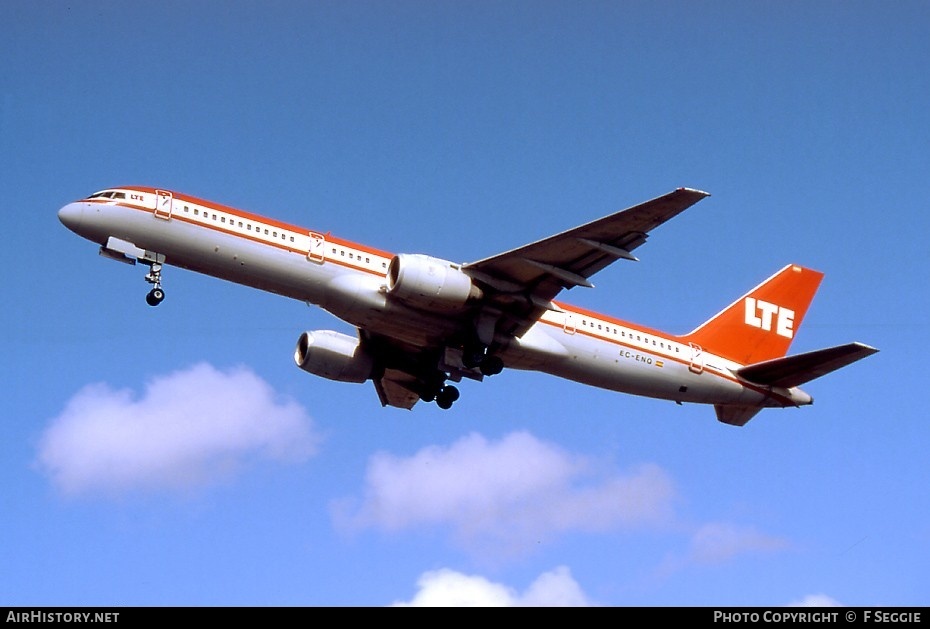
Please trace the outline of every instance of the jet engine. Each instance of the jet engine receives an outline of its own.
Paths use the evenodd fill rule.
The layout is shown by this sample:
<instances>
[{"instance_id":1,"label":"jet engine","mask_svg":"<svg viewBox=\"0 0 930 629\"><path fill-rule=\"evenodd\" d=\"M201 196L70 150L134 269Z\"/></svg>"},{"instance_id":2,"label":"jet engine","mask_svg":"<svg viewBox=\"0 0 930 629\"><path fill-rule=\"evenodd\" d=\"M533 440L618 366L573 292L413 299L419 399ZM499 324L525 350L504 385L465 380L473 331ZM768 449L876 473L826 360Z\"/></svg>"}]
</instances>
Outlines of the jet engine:
<instances>
[{"instance_id":1,"label":"jet engine","mask_svg":"<svg viewBox=\"0 0 930 629\"><path fill-rule=\"evenodd\" d=\"M299 337L294 356L296 364L303 370L315 375L337 381L362 383L372 375L375 360L361 348L358 339L348 335L329 330L306 331Z\"/></svg>"},{"instance_id":2,"label":"jet engine","mask_svg":"<svg viewBox=\"0 0 930 629\"><path fill-rule=\"evenodd\" d=\"M414 307L435 312L450 312L461 311L469 302L482 297L482 291L474 285L471 278L463 272L457 264L422 254L398 254L390 262L387 279L388 294Z\"/></svg>"}]
</instances>

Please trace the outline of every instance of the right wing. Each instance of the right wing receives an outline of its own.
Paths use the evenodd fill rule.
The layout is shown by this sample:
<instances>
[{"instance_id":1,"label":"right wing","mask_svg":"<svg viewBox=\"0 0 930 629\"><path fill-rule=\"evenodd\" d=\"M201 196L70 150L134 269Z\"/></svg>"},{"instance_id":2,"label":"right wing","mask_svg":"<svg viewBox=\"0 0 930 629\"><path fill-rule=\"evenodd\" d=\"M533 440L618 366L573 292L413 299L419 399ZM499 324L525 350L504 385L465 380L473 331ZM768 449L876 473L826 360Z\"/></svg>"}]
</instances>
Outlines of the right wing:
<instances>
[{"instance_id":1,"label":"right wing","mask_svg":"<svg viewBox=\"0 0 930 629\"><path fill-rule=\"evenodd\" d=\"M461 270L484 288L485 300L473 321L462 320L463 329L484 329L486 320L494 332L508 336L520 336L535 323L546 309L557 309L551 300L564 289L578 285L593 286L587 279L619 258L635 260L631 252L645 242L649 232L708 195L698 190L680 188L666 195L544 239L495 256L462 266ZM463 366L461 345L454 343L429 347L417 347L386 336L360 331L361 343L380 365L380 372L372 378L382 405L410 409L421 399L431 399L446 379L459 382L463 377L482 380L480 370ZM486 342L489 346L495 334L486 334Z\"/></svg>"},{"instance_id":2,"label":"right wing","mask_svg":"<svg viewBox=\"0 0 930 629\"><path fill-rule=\"evenodd\" d=\"M649 232L709 195L705 192L686 188L680 188L668 194L522 247L463 266L462 270L475 280L490 288L492 302L503 312L508 322L498 327L499 331L519 337L535 322L545 309L558 309L551 302L562 290L578 286L593 287L588 278L618 259L637 259L630 253L645 242Z\"/></svg>"}]
</instances>

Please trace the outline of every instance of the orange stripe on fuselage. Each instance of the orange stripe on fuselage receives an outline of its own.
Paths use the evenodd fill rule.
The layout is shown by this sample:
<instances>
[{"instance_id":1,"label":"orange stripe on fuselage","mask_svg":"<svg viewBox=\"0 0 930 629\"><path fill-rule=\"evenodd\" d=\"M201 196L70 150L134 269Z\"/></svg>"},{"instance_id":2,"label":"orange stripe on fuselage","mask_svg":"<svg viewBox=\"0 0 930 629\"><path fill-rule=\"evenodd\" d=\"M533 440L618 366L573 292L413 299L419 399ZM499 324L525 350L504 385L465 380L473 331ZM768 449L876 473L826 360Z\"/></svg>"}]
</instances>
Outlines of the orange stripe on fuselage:
<instances>
[{"instance_id":1,"label":"orange stripe on fuselage","mask_svg":"<svg viewBox=\"0 0 930 629\"><path fill-rule=\"evenodd\" d=\"M267 217L189 195L160 188L155 188L135 186L122 186L107 189L110 190L130 190L152 194L159 190L172 193L174 199L203 206L218 211L234 215L245 220L249 220L280 229L292 231L306 235L311 232L306 228ZM364 245L334 237L327 233L325 235L327 242L355 249L372 255L384 257L390 259L394 254ZM101 199L99 200L113 202L113 199ZM120 204L125 200L119 199Z\"/></svg>"},{"instance_id":2,"label":"orange stripe on fuselage","mask_svg":"<svg viewBox=\"0 0 930 629\"><path fill-rule=\"evenodd\" d=\"M686 347L686 343L682 343L681 338L655 329L640 325L560 302L552 302L567 313L590 318L600 323L620 326L639 334L654 337L658 340L666 342L670 346ZM690 357L686 358L679 352L674 352L653 346L644 347L610 335L587 330L575 325L573 335L581 335L621 347L659 357L663 360L675 362L686 366L691 364ZM757 386L739 379L731 373L709 364L706 357L726 359L706 350L703 364L705 371L711 375L734 383L760 394L774 399L786 405L795 405L792 400L773 391L766 387ZM554 321L541 319L537 322L564 330L564 325Z\"/></svg>"},{"instance_id":3,"label":"orange stripe on fuselage","mask_svg":"<svg viewBox=\"0 0 930 629\"><path fill-rule=\"evenodd\" d=\"M767 388L754 385L740 380L728 372L719 370L704 362L705 373L737 384L759 394L776 400L785 405L795 405L791 399ZM573 335L581 335L618 346L657 356L663 360L676 362L682 365L689 365L690 361L675 355L647 349L616 339L610 338L580 329L576 329ZM633 326L624 323L623 325L637 332L656 336L667 341L673 338L650 329ZM559 323L542 319L537 322L557 328L563 328ZM578 311L573 308L565 310L575 313L584 312L591 316L596 313L589 311Z\"/></svg>"},{"instance_id":4,"label":"orange stripe on fuselage","mask_svg":"<svg viewBox=\"0 0 930 629\"><path fill-rule=\"evenodd\" d=\"M307 236L311 233L305 228L220 204L162 189L158 189L171 192L174 200L192 204L261 225L291 232L296 235ZM207 222L195 220L178 213L176 209L172 212L171 219L238 237L253 242L274 247L286 251L307 256L309 251L289 246L285 243L253 236ZM325 234L326 243L332 245L358 251L390 260L394 254ZM152 214L154 209L127 199L90 198L81 202L115 205ZM386 270L380 271L353 264L337 257L323 256L326 261L343 267L381 276L386 275ZM156 189L137 186L118 186L107 190L124 190L155 194Z\"/></svg>"},{"instance_id":5,"label":"orange stripe on fuselage","mask_svg":"<svg viewBox=\"0 0 930 629\"><path fill-rule=\"evenodd\" d=\"M630 328L642 333L659 337L665 340L680 343L673 337L664 332L637 324L592 311L573 305L552 301L555 306L573 314L590 317L603 322Z\"/></svg>"}]
</instances>

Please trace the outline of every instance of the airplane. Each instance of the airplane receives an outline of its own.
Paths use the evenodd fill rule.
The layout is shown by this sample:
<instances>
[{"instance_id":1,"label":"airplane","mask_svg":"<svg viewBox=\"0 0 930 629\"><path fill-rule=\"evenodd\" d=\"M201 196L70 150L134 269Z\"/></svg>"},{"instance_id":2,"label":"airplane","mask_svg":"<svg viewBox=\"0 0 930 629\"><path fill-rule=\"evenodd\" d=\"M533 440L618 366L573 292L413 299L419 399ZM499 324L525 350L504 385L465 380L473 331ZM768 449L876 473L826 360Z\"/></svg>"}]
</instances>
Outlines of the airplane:
<instances>
[{"instance_id":1,"label":"airplane","mask_svg":"<svg viewBox=\"0 0 930 629\"><path fill-rule=\"evenodd\" d=\"M719 422L742 427L763 408L800 407L814 402L799 386L879 351L859 342L788 356L788 350L824 275L794 263L787 265L688 334L674 335L556 301L564 289L593 286L589 278L617 260L637 261L633 253L655 229L709 195L686 187L555 235L479 261L461 264L418 253L392 253L171 190L140 186L106 188L59 209L58 218L69 230L100 245L99 254L112 260L148 266L146 303L155 307L165 298L161 276L167 264L317 305L356 328L356 337L331 330L305 331L298 338L293 359L302 370L334 381L361 383L372 380L382 406L410 409L421 400L448 410L460 396L456 384L466 378L479 381L508 369L535 370L600 388L677 402L713 404Z\"/></svg>"}]
</instances>

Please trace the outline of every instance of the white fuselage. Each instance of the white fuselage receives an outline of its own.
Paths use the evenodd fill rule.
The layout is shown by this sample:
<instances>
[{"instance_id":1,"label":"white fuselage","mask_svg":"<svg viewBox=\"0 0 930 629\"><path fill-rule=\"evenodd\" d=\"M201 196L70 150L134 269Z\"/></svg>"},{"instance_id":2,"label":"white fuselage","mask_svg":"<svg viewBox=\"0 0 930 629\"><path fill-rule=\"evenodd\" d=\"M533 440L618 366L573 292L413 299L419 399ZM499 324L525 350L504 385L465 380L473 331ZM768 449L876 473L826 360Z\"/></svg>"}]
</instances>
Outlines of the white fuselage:
<instances>
[{"instance_id":1,"label":"white fuselage","mask_svg":"<svg viewBox=\"0 0 930 629\"><path fill-rule=\"evenodd\" d=\"M454 317L417 309L391 297L384 286L392 254L221 205L171 193L131 187L117 189L125 198L94 198L69 204L58 213L62 221L75 232L106 247L114 238L145 251L163 255L165 263L318 305L351 325L418 347L438 342L460 331L461 322ZM519 338L497 339L500 356L508 368L537 370L601 388L675 401L758 406L792 406L811 403L810 397L798 389L764 387L744 382L733 373L741 366L670 335L558 302Z\"/></svg>"}]
</instances>

